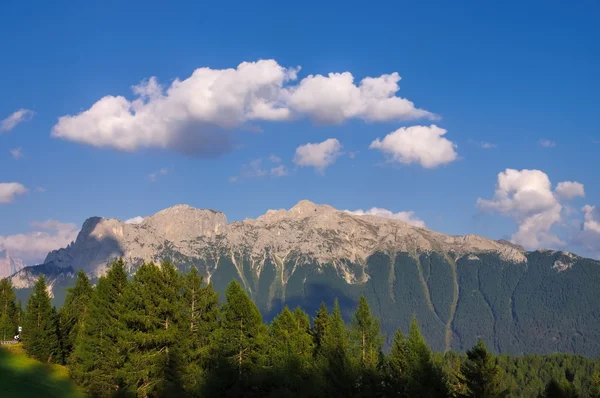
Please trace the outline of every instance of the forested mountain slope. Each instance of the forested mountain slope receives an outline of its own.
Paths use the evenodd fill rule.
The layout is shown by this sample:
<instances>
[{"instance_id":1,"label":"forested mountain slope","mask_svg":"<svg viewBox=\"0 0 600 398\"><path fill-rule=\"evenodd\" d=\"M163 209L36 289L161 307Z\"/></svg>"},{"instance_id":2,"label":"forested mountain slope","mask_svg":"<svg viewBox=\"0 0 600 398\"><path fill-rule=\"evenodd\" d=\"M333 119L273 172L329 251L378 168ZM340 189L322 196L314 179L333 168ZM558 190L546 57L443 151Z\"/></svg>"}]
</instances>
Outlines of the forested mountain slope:
<instances>
[{"instance_id":1,"label":"forested mountain slope","mask_svg":"<svg viewBox=\"0 0 600 398\"><path fill-rule=\"evenodd\" d=\"M600 263L565 252L549 251L528 252L507 242L490 240L477 236L449 236L402 222L373 216L359 216L303 200L290 210L271 210L259 218L229 223L223 213L178 205L146 218L139 224L127 224L115 219L90 218L84 224L76 241L66 248L49 253L44 264L24 269L12 276L11 282L25 294L40 273L46 275L58 305L62 300L64 288L73 283L75 272L82 268L93 280L105 273L107 264L116 257L122 257L131 275L145 261L171 260L183 272L195 266L222 295L230 280L237 280L254 300L267 320L280 312L284 305L301 306L309 313L314 313L322 301L330 305L337 296L344 316L349 316L361 294L366 296L390 341L397 327L406 329L413 314L417 316L425 337L434 350L466 350L482 337L495 352L514 354L525 353L573 352L590 356L600 355L600 304L595 297L600 281Z\"/></svg>"}]
</instances>

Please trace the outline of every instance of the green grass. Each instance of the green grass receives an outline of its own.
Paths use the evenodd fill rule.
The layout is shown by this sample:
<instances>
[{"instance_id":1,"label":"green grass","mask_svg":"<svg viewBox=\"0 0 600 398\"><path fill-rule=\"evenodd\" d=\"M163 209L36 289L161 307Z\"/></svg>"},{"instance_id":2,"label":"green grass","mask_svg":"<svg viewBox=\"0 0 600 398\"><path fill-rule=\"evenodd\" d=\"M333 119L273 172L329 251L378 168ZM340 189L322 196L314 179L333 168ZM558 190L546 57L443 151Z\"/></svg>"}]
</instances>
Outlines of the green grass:
<instances>
[{"instance_id":1,"label":"green grass","mask_svg":"<svg viewBox=\"0 0 600 398\"><path fill-rule=\"evenodd\" d=\"M6 346L0 347L0 394L3 398L22 397L62 397L66 398L79 397L84 397L84 395L72 382L69 378L67 368L63 366L52 364L43 364L36 360L28 357L24 352L21 344L11 346Z\"/></svg>"}]
</instances>

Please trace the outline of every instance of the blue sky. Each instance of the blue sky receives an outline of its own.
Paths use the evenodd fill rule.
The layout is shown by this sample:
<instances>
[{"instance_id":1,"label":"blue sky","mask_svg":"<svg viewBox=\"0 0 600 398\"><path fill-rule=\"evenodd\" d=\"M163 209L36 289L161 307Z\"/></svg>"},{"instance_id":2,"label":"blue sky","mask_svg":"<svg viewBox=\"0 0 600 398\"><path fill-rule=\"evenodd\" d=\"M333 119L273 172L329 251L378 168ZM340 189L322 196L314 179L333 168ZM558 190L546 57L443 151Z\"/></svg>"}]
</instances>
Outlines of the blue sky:
<instances>
[{"instance_id":1,"label":"blue sky","mask_svg":"<svg viewBox=\"0 0 600 398\"><path fill-rule=\"evenodd\" d=\"M580 0L576 1L482 2L379 2L375 4L344 2L136 2L5 2L0 8L0 120L7 120L0 132L0 184L18 183L26 193L4 184L4 203L0 203L0 250L7 248L32 262L46 249L68 240L87 217L96 215L124 219L148 215L178 203L223 211L231 221L257 216L272 208L289 208L303 198L349 210L381 208L423 221L428 228L451 234L476 233L492 238L508 238L529 246L558 247L593 256L600 252L600 185L598 181L600 133L597 123L600 61L600 2ZM182 112L202 100L196 90L181 90L175 97L166 91L176 79L185 82L197 68L210 68L209 77L245 62L257 63L253 71L222 77L217 92L221 102L277 98L267 117L245 101L240 114L231 114L232 108L216 106L210 114ZM104 96L123 96L129 105L137 98L131 88L144 81L146 115L123 127L134 111L116 119L105 112L79 117ZM373 99L366 89L349 103L345 88L356 94L364 77L373 77L379 88L391 73L400 75L399 90ZM327 81L328 73L352 73L353 84ZM287 81L270 80L268 86L252 86L261 78L271 78L270 73L286 75ZM323 143L332 138L338 141L297 151L302 145ZM498 176L507 169L503 184L497 192ZM557 183L568 181L583 185L565 185L557 191ZM159 91L151 84L153 75L164 90ZM311 75L324 75L322 80L305 81ZM388 101L392 97L405 98L406 102ZM401 110L409 100L415 108ZM119 125L106 128L108 118ZM73 115L69 123L58 118ZM447 131L442 136L432 125ZM20 109L32 111L13 116Z\"/></svg>"}]
</instances>

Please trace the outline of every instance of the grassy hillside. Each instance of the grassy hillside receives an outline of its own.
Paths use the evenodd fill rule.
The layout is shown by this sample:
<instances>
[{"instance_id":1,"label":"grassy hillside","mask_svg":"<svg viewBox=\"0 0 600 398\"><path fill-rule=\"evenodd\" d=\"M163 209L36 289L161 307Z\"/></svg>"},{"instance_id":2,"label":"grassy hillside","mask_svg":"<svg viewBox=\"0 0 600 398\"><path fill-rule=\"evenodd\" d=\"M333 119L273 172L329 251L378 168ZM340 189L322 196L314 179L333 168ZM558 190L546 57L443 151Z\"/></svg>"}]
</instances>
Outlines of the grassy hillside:
<instances>
[{"instance_id":1,"label":"grassy hillside","mask_svg":"<svg viewBox=\"0 0 600 398\"><path fill-rule=\"evenodd\" d=\"M27 357L20 345L13 346L2 346L0 349L0 394L3 398L32 397L58 397L65 398L84 397L84 394L80 392L70 380L68 376L68 371L66 367L53 364L43 364L33 359Z\"/></svg>"}]
</instances>

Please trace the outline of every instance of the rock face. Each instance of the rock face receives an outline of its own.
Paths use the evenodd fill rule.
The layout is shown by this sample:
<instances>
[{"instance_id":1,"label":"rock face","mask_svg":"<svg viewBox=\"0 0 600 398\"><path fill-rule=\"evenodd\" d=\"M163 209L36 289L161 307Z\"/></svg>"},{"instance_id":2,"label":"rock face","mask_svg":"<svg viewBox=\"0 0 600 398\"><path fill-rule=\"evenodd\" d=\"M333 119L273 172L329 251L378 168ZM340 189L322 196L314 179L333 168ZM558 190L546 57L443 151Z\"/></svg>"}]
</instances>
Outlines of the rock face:
<instances>
[{"instance_id":1,"label":"rock face","mask_svg":"<svg viewBox=\"0 0 600 398\"><path fill-rule=\"evenodd\" d=\"M2 250L0 253L0 279L7 277L15 273L26 266L23 261L18 258L14 257L6 250Z\"/></svg>"},{"instance_id":2,"label":"rock face","mask_svg":"<svg viewBox=\"0 0 600 398\"><path fill-rule=\"evenodd\" d=\"M196 266L221 294L230 280L238 280L257 304L267 320L287 305L294 307L299 305L312 315L323 301L330 306L337 297L344 313L348 318L360 295L365 295L382 324L382 330L391 338L398 327L406 330L412 317L416 316L429 343L437 350L454 349L464 352L482 336L495 351L508 353L565 351L600 356L600 307L595 293L600 283L600 263L565 252L543 251L528 252L506 241L496 241L473 235L449 236L402 222L368 215L359 216L302 200L290 210L271 210L256 219L228 223L223 213L179 205L161 211L137 224L127 224L116 219L90 218L85 222L77 239L68 247L49 253L43 265L25 268L12 277L15 286L27 290L40 272L47 275L56 297L65 297L58 291L70 283L77 269L83 269L93 279L103 275L112 259L122 256L131 274L145 261L171 260L183 273Z\"/></svg>"}]
</instances>

